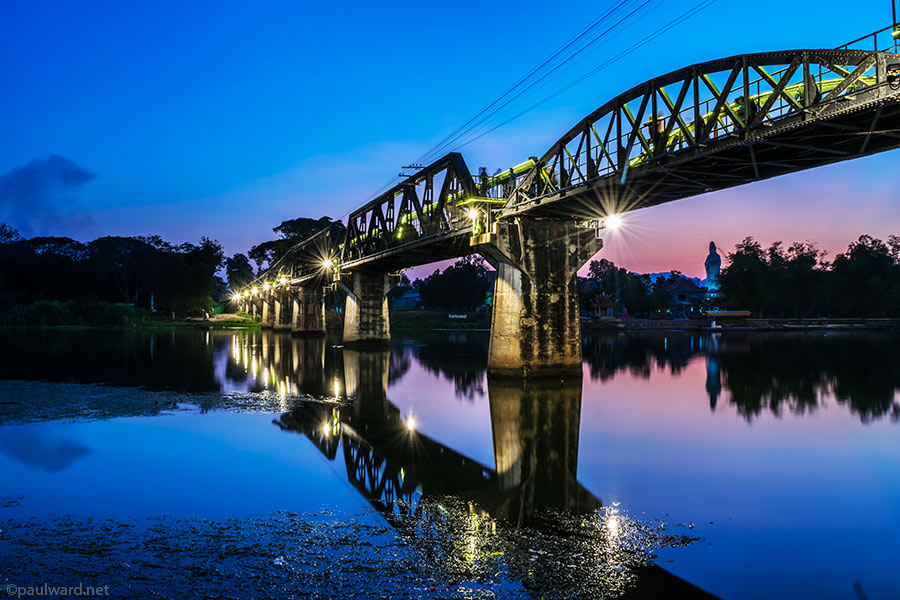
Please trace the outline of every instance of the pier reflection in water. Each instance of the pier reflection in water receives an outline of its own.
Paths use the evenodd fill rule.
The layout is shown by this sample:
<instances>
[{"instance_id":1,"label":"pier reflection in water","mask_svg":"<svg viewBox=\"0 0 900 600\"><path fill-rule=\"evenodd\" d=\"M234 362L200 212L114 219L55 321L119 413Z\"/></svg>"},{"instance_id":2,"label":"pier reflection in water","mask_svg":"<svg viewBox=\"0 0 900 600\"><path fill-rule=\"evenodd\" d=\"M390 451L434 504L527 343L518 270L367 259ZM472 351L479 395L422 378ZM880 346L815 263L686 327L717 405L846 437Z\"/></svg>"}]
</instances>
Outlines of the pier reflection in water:
<instances>
[{"instance_id":1,"label":"pier reflection in water","mask_svg":"<svg viewBox=\"0 0 900 600\"><path fill-rule=\"evenodd\" d=\"M416 415L404 413L387 398L391 370L410 368L404 352L337 350L321 339L296 339L266 332L257 337L253 334L233 344L234 376L249 376L280 394L303 393L323 401L305 403L281 415L275 422L283 430L302 434L329 460L334 461L351 485L433 564L438 565L449 581L509 579L546 597L646 595L660 589L679 591L687 597L712 597L650 562L658 548L689 544L694 540L683 533L664 533L661 522L635 522L617 507L607 507L578 482L577 469L582 391L582 380L531 382L492 380L486 381L495 464L485 465L417 430ZM448 375L463 389L462 398L481 377L467 372L462 360Z\"/></svg>"}]
</instances>

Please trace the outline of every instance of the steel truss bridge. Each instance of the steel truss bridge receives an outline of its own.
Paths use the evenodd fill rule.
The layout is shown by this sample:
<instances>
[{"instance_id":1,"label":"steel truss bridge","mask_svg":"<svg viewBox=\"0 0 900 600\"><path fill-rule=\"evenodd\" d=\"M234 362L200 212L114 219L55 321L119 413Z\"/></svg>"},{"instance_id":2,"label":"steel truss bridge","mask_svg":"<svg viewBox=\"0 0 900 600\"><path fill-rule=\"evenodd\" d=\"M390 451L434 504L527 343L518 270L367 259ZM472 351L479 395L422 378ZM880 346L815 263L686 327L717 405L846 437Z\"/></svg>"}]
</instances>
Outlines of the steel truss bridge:
<instances>
[{"instance_id":1,"label":"steel truss bridge","mask_svg":"<svg viewBox=\"0 0 900 600\"><path fill-rule=\"evenodd\" d=\"M474 176L459 153L451 153L413 174L351 213L341 238L328 229L299 244L242 293L249 296L254 287L289 283L299 285L333 271L334 275L362 267L390 271L471 253L479 235L498 223L524 217L575 219L585 227L602 227L604 217L876 153L900 147L900 60L895 27L890 27L837 49L800 49L733 56L686 67L644 82L617 96L581 120L543 154L499 174Z\"/></svg>"}]
</instances>

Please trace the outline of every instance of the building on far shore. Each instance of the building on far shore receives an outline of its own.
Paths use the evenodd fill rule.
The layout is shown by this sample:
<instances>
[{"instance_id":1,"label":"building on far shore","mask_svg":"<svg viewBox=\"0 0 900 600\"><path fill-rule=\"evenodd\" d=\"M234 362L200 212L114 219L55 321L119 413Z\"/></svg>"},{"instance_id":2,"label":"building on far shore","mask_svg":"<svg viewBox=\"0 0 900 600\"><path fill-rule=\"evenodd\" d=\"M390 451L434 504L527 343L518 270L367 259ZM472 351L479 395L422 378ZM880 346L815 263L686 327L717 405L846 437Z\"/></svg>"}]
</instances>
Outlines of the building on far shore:
<instances>
[{"instance_id":1,"label":"building on far shore","mask_svg":"<svg viewBox=\"0 0 900 600\"><path fill-rule=\"evenodd\" d=\"M418 291L414 289L409 289L391 299L391 308L394 310L422 310L424 307L424 303Z\"/></svg>"},{"instance_id":2,"label":"building on far shore","mask_svg":"<svg viewBox=\"0 0 900 600\"><path fill-rule=\"evenodd\" d=\"M676 318L688 318L692 316L692 313L699 314L704 299L709 291L706 287L701 287L692 280L682 275L678 275L668 283L667 289L671 295L670 308L672 315Z\"/></svg>"}]
</instances>

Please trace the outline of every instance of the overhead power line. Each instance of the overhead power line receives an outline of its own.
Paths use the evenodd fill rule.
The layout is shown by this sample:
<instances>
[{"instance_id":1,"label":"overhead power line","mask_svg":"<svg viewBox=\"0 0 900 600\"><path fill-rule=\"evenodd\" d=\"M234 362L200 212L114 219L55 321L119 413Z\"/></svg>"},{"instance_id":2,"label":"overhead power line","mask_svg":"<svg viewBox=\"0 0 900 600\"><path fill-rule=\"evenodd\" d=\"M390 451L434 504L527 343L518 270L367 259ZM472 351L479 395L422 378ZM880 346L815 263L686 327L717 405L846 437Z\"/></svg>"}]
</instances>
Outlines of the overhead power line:
<instances>
[{"instance_id":1,"label":"overhead power line","mask_svg":"<svg viewBox=\"0 0 900 600\"><path fill-rule=\"evenodd\" d=\"M426 164L438 156L452 150L457 150L509 123L549 101L632 53L650 40L690 18L713 4L717 0L703 0L594 68L555 89L535 103L507 118L503 118L503 113L528 97L538 93L575 64L598 49L601 43L609 41L634 24L638 18L647 19L646 13L654 2L661 4L667 0L643 0L637 1L623 0L597 18L560 48L527 73L485 107L439 142L416 161ZM593 31L594 37L588 37Z\"/></svg>"},{"instance_id":2,"label":"overhead power line","mask_svg":"<svg viewBox=\"0 0 900 600\"><path fill-rule=\"evenodd\" d=\"M463 147L487 135L508 124L560 95L608 67L624 58L651 39L663 32L685 21L715 3L718 0L705 0L698 5L688 10L622 51L574 80L558 89L509 118L467 140L460 143L457 148Z\"/></svg>"},{"instance_id":3,"label":"overhead power line","mask_svg":"<svg viewBox=\"0 0 900 600\"><path fill-rule=\"evenodd\" d=\"M620 28L643 9L656 0L623 0L598 17L580 32L512 85L499 96L422 156L417 162L427 162L451 148L467 135L516 101L559 69L590 47ZM602 31L586 41L581 41L592 32L603 27ZM638 7L631 8L636 2ZM602 27L613 20L612 24Z\"/></svg>"}]
</instances>

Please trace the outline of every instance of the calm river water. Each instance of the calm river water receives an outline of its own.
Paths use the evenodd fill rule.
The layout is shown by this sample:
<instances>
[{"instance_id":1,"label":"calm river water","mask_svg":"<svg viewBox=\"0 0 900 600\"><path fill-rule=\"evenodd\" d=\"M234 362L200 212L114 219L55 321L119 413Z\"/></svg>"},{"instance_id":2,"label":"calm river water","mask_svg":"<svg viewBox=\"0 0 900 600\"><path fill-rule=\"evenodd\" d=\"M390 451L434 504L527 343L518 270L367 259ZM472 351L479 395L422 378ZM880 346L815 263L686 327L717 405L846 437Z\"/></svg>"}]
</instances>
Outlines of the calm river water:
<instances>
[{"instance_id":1,"label":"calm river water","mask_svg":"<svg viewBox=\"0 0 900 600\"><path fill-rule=\"evenodd\" d=\"M1 331L0 340L0 583L15 593L38 586L105 586L115 598L519 598L679 597L869 599L900 597L897 545L900 538L900 335L850 332L585 335L583 381L530 383L487 380L487 333L443 332L417 336L397 332L389 352L344 351L338 339L309 340L265 332Z\"/></svg>"}]
</instances>

